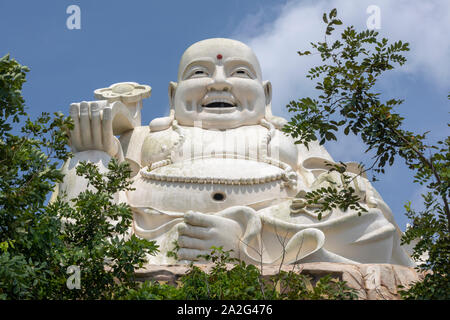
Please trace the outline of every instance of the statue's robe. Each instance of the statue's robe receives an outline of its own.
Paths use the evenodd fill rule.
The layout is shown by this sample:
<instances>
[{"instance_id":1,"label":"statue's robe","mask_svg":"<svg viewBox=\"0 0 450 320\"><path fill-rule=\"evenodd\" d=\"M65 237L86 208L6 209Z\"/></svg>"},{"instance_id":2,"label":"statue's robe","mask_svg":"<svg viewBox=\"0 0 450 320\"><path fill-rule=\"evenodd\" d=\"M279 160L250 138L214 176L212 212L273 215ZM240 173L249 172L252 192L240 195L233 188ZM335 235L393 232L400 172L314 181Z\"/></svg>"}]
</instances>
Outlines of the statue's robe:
<instances>
[{"instance_id":1,"label":"statue's robe","mask_svg":"<svg viewBox=\"0 0 450 320\"><path fill-rule=\"evenodd\" d=\"M292 204L300 190L309 191L320 178L328 174L325 163L334 161L325 149L316 143L311 143L308 149L301 145L295 145L293 140L272 126L257 125L219 131L173 125L167 129L151 133L148 126L138 127L120 136L124 159L131 165L134 191L122 192L116 196L116 201L128 203L133 210L134 220L132 232L141 237L158 242L160 253L156 256L149 256L149 263L168 264L176 262L167 256L167 252L173 249L178 236L177 225L184 220L183 215L190 210L224 217L235 220L241 226L242 236L239 247L234 250L242 260L256 264L263 263L268 264L323 261L353 263L389 263L412 266L413 262L400 245L401 232L394 220L390 209L366 179L361 177L362 204L369 210L358 217L357 212L335 210L319 220L314 212L299 213L292 209ZM110 157L103 151L87 151L77 153L62 167L67 177L59 187L71 199L86 187L86 181L74 173L78 162L84 160L92 161L105 171ZM218 201L211 198L214 193L222 193L225 199ZM369 194L372 204L367 205ZM293 181L292 172L296 176Z\"/></svg>"},{"instance_id":2,"label":"statue's robe","mask_svg":"<svg viewBox=\"0 0 450 320\"><path fill-rule=\"evenodd\" d=\"M343 212L335 210L318 221L317 214L292 213L292 203L299 190L309 190L323 176L327 175L328 171L324 164L333 160L324 147L313 142L308 149L301 145L295 145L293 140L274 128L257 125L222 131L174 126L162 131L150 133L147 128L141 127L122 137L125 159L136 167L133 185L136 190L128 193L126 197L134 212L134 232L139 236L158 241L162 254L150 259L155 263L174 263L164 253L173 249L173 243L178 237L177 226L183 219L184 213L190 210L210 214L215 214L235 220L240 224L243 235L237 250L240 258L253 263L283 263L323 261L354 263L390 263L413 266L412 260L400 246L401 232L395 222L388 206L365 178L361 178L360 191L374 203L369 207L365 198L362 203L369 211L360 216L354 211ZM294 186L287 187L285 181L275 179L281 168L264 162L264 157L278 160L298 175ZM268 181L263 183L237 184L234 180L267 177ZM226 201L214 201L210 196L218 190L226 194ZM208 177L218 179L207 182Z\"/></svg>"}]
</instances>

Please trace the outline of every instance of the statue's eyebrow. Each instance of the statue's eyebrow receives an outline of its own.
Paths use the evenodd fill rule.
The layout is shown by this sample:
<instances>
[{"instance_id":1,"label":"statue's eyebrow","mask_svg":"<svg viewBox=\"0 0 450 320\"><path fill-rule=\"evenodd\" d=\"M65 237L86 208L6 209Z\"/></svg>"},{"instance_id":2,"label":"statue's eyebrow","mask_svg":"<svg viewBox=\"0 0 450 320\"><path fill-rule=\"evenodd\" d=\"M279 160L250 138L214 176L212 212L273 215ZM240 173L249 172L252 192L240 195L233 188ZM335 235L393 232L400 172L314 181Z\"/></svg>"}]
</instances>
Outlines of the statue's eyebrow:
<instances>
[{"instance_id":1,"label":"statue's eyebrow","mask_svg":"<svg viewBox=\"0 0 450 320\"><path fill-rule=\"evenodd\" d=\"M205 58L201 58L194 60L187 65L184 69L182 74L182 78L183 80L186 76L186 72L191 69L194 65L208 65L208 67L213 68L215 64L213 59L209 57L203 57Z\"/></svg>"},{"instance_id":2,"label":"statue's eyebrow","mask_svg":"<svg viewBox=\"0 0 450 320\"><path fill-rule=\"evenodd\" d=\"M238 58L229 58L225 60L224 64L227 65L243 65L249 68L252 73L258 78L259 73L258 73L250 62L246 60Z\"/></svg>"}]
</instances>

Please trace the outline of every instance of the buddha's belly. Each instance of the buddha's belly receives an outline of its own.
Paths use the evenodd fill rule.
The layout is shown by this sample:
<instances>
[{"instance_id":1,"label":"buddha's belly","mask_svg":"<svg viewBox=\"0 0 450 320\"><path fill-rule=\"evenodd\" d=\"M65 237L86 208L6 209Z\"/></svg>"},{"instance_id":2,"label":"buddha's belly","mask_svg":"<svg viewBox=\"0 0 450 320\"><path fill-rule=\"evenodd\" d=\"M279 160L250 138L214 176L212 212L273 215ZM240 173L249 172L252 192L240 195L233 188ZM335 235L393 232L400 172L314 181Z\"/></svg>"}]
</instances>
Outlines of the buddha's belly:
<instances>
[{"instance_id":1,"label":"buddha's belly","mask_svg":"<svg viewBox=\"0 0 450 320\"><path fill-rule=\"evenodd\" d=\"M151 208L167 212L185 212L189 210L201 212L217 212L232 206L242 205L251 206L258 210L266 206L283 200L294 195L295 191L285 187L284 171L276 166L251 160L239 159L205 159L191 160L165 166L148 171L146 167L135 177L133 185L134 190L128 193L129 202L132 207Z\"/></svg>"}]
</instances>

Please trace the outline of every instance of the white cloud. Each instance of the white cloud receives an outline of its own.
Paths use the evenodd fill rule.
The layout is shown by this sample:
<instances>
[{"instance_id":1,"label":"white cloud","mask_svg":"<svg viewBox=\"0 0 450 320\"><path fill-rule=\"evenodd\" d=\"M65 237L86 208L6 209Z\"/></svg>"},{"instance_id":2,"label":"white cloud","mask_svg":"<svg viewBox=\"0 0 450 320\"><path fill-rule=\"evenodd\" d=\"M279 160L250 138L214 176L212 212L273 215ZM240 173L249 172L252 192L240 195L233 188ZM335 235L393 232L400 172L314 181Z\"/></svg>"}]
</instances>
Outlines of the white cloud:
<instances>
[{"instance_id":1,"label":"white cloud","mask_svg":"<svg viewBox=\"0 0 450 320\"><path fill-rule=\"evenodd\" d=\"M279 8L279 14L275 20L264 23L261 11L247 18L249 22L238 27L233 37L246 43L253 48L261 63L264 78L270 80L273 86L273 110L275 114L289 118L286 108L288 102L302 97L315 95L314 82L306 78L308 70L321 62L319 55L303 57L298 56L297 52L311 49L310 42L323 41L324 29L322 14L334 8L338 8L338 16L343 22L345 26L354 25L357 31L365 29L369 14L365 12L369 5L378 5L381 10L381 25L380 34L392 41L410 42L411 51L407 54L408 64L394 72L418 75L438 88L447 91L450 85L450 38L447 34L450 30L450 1L410 1L368 0L360 1L334 0L328 1L320 0L318 1L291 1ZM337 146L330 146L330 153L338 159L356 156L354 160L359 161L363 145L351 137L345 137ZM389 83L382 84L388 90ZM256 34L258 29L263 31Z\"/></svg>"},{"instance_id":2,"label":"white cloud","mask_svg":"<svg viewBox=\"0 0 450 320\"><path fill-rule=\"evenodd\" d=\"M425 210L424 200L422 196L422 195L427 194L430 190L424 185L419 185L412 191L411 200L411 207L417 212L419 212Z\"/></svg>"}]
</instances>

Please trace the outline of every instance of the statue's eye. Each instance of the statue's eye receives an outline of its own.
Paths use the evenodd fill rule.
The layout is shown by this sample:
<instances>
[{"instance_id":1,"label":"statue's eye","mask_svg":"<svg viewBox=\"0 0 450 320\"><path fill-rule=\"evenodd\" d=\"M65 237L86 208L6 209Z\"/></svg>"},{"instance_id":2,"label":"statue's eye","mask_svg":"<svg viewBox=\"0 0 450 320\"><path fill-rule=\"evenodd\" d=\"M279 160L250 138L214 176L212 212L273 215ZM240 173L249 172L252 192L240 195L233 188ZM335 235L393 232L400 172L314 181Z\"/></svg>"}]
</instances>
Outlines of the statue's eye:
<instances>
[{"instance_id":1,"label":"statue's eye","mask_svg":"<svg viewBox=\"0 0 450 320\"><path fill-rule=\"evenodd\" d=\"M233 71L231 75L236 77L247 78L252 78L250 72L244 69L238 69L234 71Z\"/></svg>"},{"instance_id":2,"label":"statue's eye","mask_svg":"<svg viewBox=\"0 0 450 320\"><path fill-rule=\"evenodd\" d=\"M195 78L208 76L208 71L203 68L196 68L190 72L189 78Z\"/></svg>"}]
</instances>

